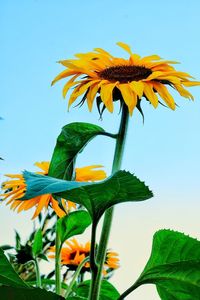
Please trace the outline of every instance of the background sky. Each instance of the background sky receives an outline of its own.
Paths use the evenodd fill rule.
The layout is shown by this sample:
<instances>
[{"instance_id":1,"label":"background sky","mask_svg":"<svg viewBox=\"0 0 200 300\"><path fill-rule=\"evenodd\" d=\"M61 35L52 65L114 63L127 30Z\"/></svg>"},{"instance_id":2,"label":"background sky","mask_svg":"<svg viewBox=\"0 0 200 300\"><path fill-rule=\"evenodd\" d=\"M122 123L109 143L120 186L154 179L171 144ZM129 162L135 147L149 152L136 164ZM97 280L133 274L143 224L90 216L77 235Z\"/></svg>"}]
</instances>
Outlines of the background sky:
<instances>
[{"instance_id":1,"label":"background sky","mask_svg":"<svg viewBox=\"0 0 200 300\"><path fill-rule=\"evenodd\" d=\"M4 173L15 173L25 169L35 171L34 162L50 160L57 136L64 125L76 121L83 121L97 124L112 132L118 131L119 118L117 106L113 115L105 112L102 122L95 108L91 114L84 105L81 109L71 108L70 113L67 112L67 101L62 99L62 89L64 81L58 83L53 87L49 86L52 80L63 68L56 61L72 57L76 53L89 51L96 47L102 47L113 54L126 57L126 53L114 43L122 41L131 45L133 51L142 55L157 54L166 59L181 61L181 65L177 65L177 69L188 72L198 80L200 79L200 65L199 61L200 45L199 35L200 23L200 4L199 0L137 1L126 0L122 1L89 1L46 0L40 1L2 0L0 5L1 75L1 98L0 115L4 120L0 121L0 156L4 158L0 163L0 176L2 181ZM133 172L153 190L155 197L145 202L122 204L116 207L109 247L120 253L121 267L116 273L112 281L120 291L124 291L139 276L150 254L153 233L162 228L170 228L200 238L200 226L199 215L200 211L199 182L200 162L199 158L200 148L199 132L200 128L200 87L194 87L190 89L195 98L195 102L182 98L178 94L174 94L178 107L175 112L161 106L155 109L143 101L145 120L144 125L139 113L135 111L130 121L123 165L123 169ZM0 244L14 243L14 229L19 230L25 240L32 227L31 218L33 211L16 214L2 203L1 210ZM98 137L89 144L76 162L79 167L91 164L103 164L108 174L111 169L114 146L113 140L104 137ZM159 300L155 287L148 284L126 298L132 300ZM81 239L88 240L89 232Z\"/></svg>"}]
</instances>

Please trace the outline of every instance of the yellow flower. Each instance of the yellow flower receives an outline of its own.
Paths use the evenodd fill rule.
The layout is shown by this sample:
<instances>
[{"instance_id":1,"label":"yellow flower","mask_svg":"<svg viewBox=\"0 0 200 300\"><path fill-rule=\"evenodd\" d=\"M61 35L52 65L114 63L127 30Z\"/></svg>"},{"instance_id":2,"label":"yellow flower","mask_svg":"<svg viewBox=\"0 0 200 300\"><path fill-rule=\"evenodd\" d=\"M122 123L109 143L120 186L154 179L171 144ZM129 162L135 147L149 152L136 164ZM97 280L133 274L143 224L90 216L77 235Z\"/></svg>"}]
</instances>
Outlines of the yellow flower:
<instances>
[{"instance_id":1,"label":"yellow flower","mask_svg":"<svg viewBox=\"0 0 200 300\"><path fill-rule=\"evenodd\" d=\"M62 265L66 265L70 270L76 270L77 267L82 261L84 259L90 255L90 242L88 242L84 245L79 243L76 238L74 238L69 241L65 242L67 246L62 248L61 253L61 261ZM119 262L118 253L110 251L107 251L104 266L103 274L106 275L108 269L115 269L119 268ZM55 258L55 246L51 247L50 246L49 252L53 252L53 254L49 255L49 258ZM90 269L90 263L86 262L84 266L84 267L88 272Z\"/></svg>"},{"instance_id":2,"label":"yellow flower","mask_svg":"<svg viewBox=\"0 0 200 300\"><path fill-rule=\"evenodd\" d=\"M0 195L4 200L8 199L7 204L11 204L11 209L16 210L17 208L17 212L20 212L24 210L28 210L35 206L36 206L35 212L32 218L36 218L41 212L43 208L48 208L50 205L52 208L59 217L63 217L67 213L73 208L76 209L76 204L70 201L65 201L67 200L62 199L62 210L57 201L53 198L51 194L47 194L43 195L24 201L20 200L24 195L26 190L26 186L24 180L23 175L19 174L7 174L6 176L10 178L11 180L4 182L1 189L5 190L4 194ZM106 173L102 170L92 170L103 166L99 165L92 165L94 166L89 166L81 168L76 168L75 171L76 176L75 177L75 181L96 181L101 180L106 178ZM38 162L34 164L42 170L42 172L36 172L37 174L48 175L49 162Z\"/></svg>"},{"instance_id":3,"label":"yellow flower","mask_svg":"<svg viewBox=\"0 0 200 300\"><path fill-rule=\"evenodd\" d=\"M159 96L173 111L176 105L172 96L165 85L170 86L176 90L182 96L189 99L193 99L193 97L184 87L200 85L200 82L190 80L191 76L187 73L176 70L172 65L177 62L171 61L163 60L157 55L152 55L144 57L140 57L140 55L132 53L131 48L126 44L119 42L116 44L129 53L129 59L119 58L115 57L101 48L97 48L92 52L76 54L76 59L62 60L58 62L67 68L62 72L53 80L52 85L59 80L64 78L71 77L64 86L63 91L64 98L70 88L75 87L69 99L69 107L79 96L83 97L81 103L86 100L90 111L97 96L97 104L101 101L108 111L113 112L113 101L119 100L123 100L128 107L130 115L138 105L143 96L156 108L160 101Z\"/></svg>"}]
</instances>

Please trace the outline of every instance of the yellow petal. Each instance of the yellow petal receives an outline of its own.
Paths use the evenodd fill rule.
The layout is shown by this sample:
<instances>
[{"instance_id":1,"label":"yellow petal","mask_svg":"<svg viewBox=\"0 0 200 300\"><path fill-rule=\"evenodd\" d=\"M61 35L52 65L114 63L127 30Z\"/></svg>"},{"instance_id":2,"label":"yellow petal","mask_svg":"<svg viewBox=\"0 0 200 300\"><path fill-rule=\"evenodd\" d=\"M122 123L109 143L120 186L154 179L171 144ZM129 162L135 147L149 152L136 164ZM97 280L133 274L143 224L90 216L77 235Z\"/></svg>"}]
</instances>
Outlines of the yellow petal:
<instances>
[{"instance_id":1,"label":"yellow petal","mask_svg":"<svg viewBox=\"0 0 200 300\"><path fill-rule=\"evenodd\" d=\"M112 58L113 56L108 52L101 48L94 48L94 50L104 55Z\"/></svg>"},{"instance_id":2,"label":"yellow petal","mask_svg":"<svg viewBox=\"0 0 200 300\"><path fill-rule=\"evenodd\" d=\"M112 95L113 90L116 85L116 83L109 83L111 84L106 84L101 86L100 94L101 98L101 99L105 105L107 109L111 112L113 112L113 93Z\"/></svg>"},{"instance_id":3,"label":"yellow petal","mask_svg":"<svg viewBox=\"0 0 200 300\"><path fill-rule=\"evenodd\" d=\"M130 115L132 115L134 109L137 104L137 97L136 93L133 92L129 85L130 84L118 84L117 86L121 93L124 100L124 101L128 107Z\"/></svg>"},{"instance_id":4,"label":"yellow petal","mask_svg":"<svg viewBox=\"0 0 200 300\"><path fill-rule=\"evenodd\" d=\"M44 207L46 207L48 205L51 195L47 194L45 195L41 195L37 207L33 216L32 219L36 218L40 213Z\"/></svg>"},{"instance_id":5,"label":"yellow petal","mask_svg":"<svg viewBox=\"0 0 200 300\"><path fill-rule=\"evenodd\" d=\"M93 106L94 99L97 93L99 88L98 84L96 84L92 85L89 89L89 90L87 94L87 102L89 110L90 111L92 110L92 106Z\"/></svg>"},{"instance_id":6,"label":"yellow petal","mask_svg":"<svg viewBox=\"0 0 200 300\"><path fill-rule=\"evenodd\" d=\"M200 85L200 82L198 81L182 81L181 83L185 86L191 87L192 86L196 86Z\"/></svg>"},{"instance_id":7,"label":"yellow petal","mask_svg":"<svg viewBox=\"0 0 200 300\"><path fill-rule=\"evenodd\" d=\"M69 76L71 76L77 73L77 71L73 70L64 70L64 71L60 73L60 74L56 76L54 80L52 81L51 85L53 85L58 81L61 79L65 78Z\"/></svg>"},{"instance_id":8,"label":"yellow petal","mask_svg":"<svg viewBox=\"0 0 200 300\"><path fill-rule=\"evenodd\" d=\"M133 91L134 92L138 95L139 98L141 98L143 94L144 86L143 82L141 81L133 81L129 83L129 85Z\"/></svg>"},{"instance_id":9,"label":"yellow petal","mask_svg":"<svg viewBox=\"0 0 200 300\"><path fill-rule=\"evenodd\" d=\"M194 98L192 94L181 86L181 84L177 85L179 84L174 84L175 89L179 92L180 95L186 98L194 100Z\"/></svg>"},{"instance_id":10,"label":"yellow petal","mask_svg":"<svg viewBox=\"0 0 200 300\"><path fill-rule=\"evenodd\" d=\"M99 80L93 80L91 81L90 81L86 83L84 83L84 82L80 84L80 85L75 88L70 97L68 104L68 109L71 105L77 98L78 97L85 92L86 92L89 87L95 83L101 81Z\"/></svg>"},{"instance_id":11,"label":"yellow petal","mask_svg":"<svg viewBox=\"0 0 200 300\"><path fill-rule=\"evenodd\" d=\"M151 103L154 107L155 109L158 105L158 98L156 94L154 93L152 85L150 83L144 82L144 93L147 98Z\"/></svg>"},{"instance_id":12,"label":"yellow petal","mask_svg":"<svg viewBox=\"0 0 200 300\"><path fill-rule=\"evenodd\" d=\"M153 86L160 96L172 110L175 110L176 104L175 106L175 102L173 98L164 85L158 82L153 82Z\"/></svg>"},{"instance_id":13,"label":"yellow petal","mask_svg":"<svg viewBox=\"0 0 200 300\"><path fill-rule=\"evenodd\" d=\"M132 52L130 46L122 42L117 42L116 44L120 47L122 48L131 55L132 55Z\"/></svg>"},{"instance_id":14,"label":"yellow petal","mask_svg":"<svg viewBox=\"0 0 200 300\"><path fill-rule=\"evenodd\" d=\"M64 86L63 91L63 97L65 98L68 91L71 87L79 83L80 83L80 81L78 82L74 82L74 80L80 75L78 74L77 74L71 78Z\"/></svg>"}]
</instances>

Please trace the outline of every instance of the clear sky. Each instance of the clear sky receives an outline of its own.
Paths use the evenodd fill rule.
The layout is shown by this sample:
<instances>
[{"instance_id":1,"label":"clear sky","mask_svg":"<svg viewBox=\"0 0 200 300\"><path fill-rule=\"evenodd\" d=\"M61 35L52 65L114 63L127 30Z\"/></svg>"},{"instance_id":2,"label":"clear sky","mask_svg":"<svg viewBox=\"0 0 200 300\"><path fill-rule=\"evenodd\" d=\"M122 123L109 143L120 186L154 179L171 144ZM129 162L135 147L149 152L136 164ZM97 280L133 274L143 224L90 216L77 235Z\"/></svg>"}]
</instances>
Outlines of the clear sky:
<instances>
[{"instance_id":1,"label":"clear sky","mask_svg":"<svg viewBox=\"0 0 200 300\"><path fill-rule=\"evenodd\" d=\"M62 99L62 81L53 87L50 86L51 80L63 69L56 61L72 57L74 53L89 51L96 47L102 47L115 55L126 56L126 53L115 44L118 40L128 43L134 52L144 55L157 54L166 59L180 61L179 70L188 72L200 81L200 64L199 60L200 46L199 34L200 28L200 4L198 0L138 1L124 0L99 1L35 0L2 0L0 6L1 75L0 115L4 120L0 121L0 156L4 158L0 163L0 175L2 181L4 173L14 173L24 169L34 171L33 163L50 159L56 139L63 125L76 121L84 121L97 124L112 132L116 132L119 124L118 110L113 114L105 113L101 122L96 109L90 114L85 106L80 109L73 108L67 113L67 101ZM172 228L200 238L200 223L199 219L200 207L199 184L200 161L199 157L200 149L200 87L194 87L190 89L195 98L195 102L186 100L175 93L175 100L179 106L175 112L161 106L155 109L143 101L145 120L144 125L139 113L135 111L130 121L128 137L122 168L134 173L148 184L155 194L154 198L142 203L117 205L110 243L110 246L120 253L121 268L112 279L121 292L126 289L140 274L150 253L152 236L155 231L162 228ZM31 229L32 224L30 218L33 212L17 214L9 211L8 207L1 205L1 217L0 244L14 241L14 228L22 232L25 239ZM113 141L99 136L87 147L78 160L78 166L93 164L103 164L108 173L110 172L114 147ZM140 300L159 300L154 287L146 286L139 289L127 299Z\"/></svg>"}]
</instances>

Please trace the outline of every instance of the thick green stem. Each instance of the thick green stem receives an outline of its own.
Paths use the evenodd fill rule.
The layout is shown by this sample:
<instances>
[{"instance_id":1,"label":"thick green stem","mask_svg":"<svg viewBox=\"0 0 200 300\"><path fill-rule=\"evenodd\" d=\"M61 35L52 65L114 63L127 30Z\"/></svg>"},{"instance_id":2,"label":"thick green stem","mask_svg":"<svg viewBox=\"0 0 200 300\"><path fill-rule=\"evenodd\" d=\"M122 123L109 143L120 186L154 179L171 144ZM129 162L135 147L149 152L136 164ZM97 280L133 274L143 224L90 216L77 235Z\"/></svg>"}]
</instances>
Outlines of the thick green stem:
<instances>
[{"instance_id":1,"label":"thick green stem","mask_svg":"<svg viewBox=\"0 0 200 300\"><path fill-rule=\"evenodd\" d=\"M61 244L57 227L56 225L56 241L55 245L56 249L55 248L56 253L55 260L55 274L56 288L56 292L59 296L61 293L61 260L60 256L61 248Z\"/></svg>"},{"instance_id":2,"label":"thick green stem","mask_svg":"<svg viewBox=\"0 0 200 300\"><path fill-rule=\"evenodd\" d=\"M96 222L93 221L92 226L91 241L90 258L90 265L92 277L92 283L90 287L89 295L89 299L93 299L92 297L93 289L93 285L96 280L96 279L98 272L98 266L97 266L95 257L96 255L95 251L96 249L96 230L97 226Z\"/></svg>"},{"instance_id":3,"label":"thick green stem","mask_svg":"<svg viewBox=\"0 0 200 300\"><path fill-rule=\"evenodd\" d=\"M76 280L79 275L82 268L85 264L88 260L89 262L89 257L86 257L86 258L82 260L82 261L79 265L73 277L72 281L71 281L69 286L65 295L65 298L66 300L69 295L71 291Z\"/></svg>"},{"instance_id":4,"label":"thick green stem","mask_svg":"<svg viewBox=\"0 0 200 300\"><path fill-rule=\"evenodd\" d=\"M99 298L100 289L102 276L102 271L105 260L106 253L108 241L109 238L112 221L114 209L115 208L111 207L105 213L103 226L97 255L97 260L98 270L97 274L92 283L92 288L91 295L89 299L92 300L98 300ZM112 174L119 170L120 169L123 156L125 143L126 139L127 130L128 128L129 114L127 106L126 107L125 102L122 107L121 121L120 124L119 131L116 139L116 143L114 156L112 170Z\"/></svg>"},{"instance_id":5,"label":"thick green stem","mask_svg":"<svg viewBox=\"0 0 200 300\"><path fill-rule=\"evenodd\" d=\"M37 258L35 258L34 261L35 266L36 278L36 283L37 287L41 288L42 287L41 280L40 272L39 268L39 264Z\"/></svg>"}]
</instances>

